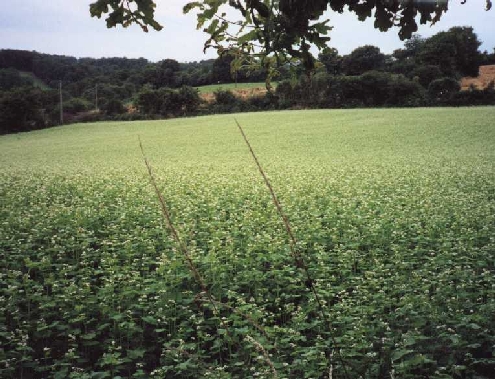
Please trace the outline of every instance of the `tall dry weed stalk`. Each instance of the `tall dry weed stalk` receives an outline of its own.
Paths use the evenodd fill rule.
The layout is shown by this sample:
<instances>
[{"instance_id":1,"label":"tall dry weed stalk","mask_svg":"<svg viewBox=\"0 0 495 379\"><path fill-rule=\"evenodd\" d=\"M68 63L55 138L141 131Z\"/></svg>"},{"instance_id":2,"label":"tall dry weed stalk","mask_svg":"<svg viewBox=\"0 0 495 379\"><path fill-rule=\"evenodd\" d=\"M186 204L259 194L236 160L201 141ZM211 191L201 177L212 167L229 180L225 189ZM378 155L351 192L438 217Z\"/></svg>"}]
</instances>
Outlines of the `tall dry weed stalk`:
<instances>
[{"instance_id":1,"label":"tall dry weed stalk","mask_svg":"<svg viewBox=\"0 0 495 379\"><path fill-rule=\"evenodd\" d=\"M322 319L325 323L330 337L335 348L337 343L332 331L332 327L324 308L323 303L317 291L315 282L310 273L304 258L297 247L297 241L293 232L288 218L271 184L252 147L242 127L238 121L234 119L241 134L245 142L249 149L251 155L254 160L263 179L271 195L272 200L283 223L289 238L289 244L292 257L297 268L302 270L306 278L305 282L303 284L307 287L309 287L317 303ZM345 377L349 379L347 365L344 360L338 349L336 349ZM334 370L331 362L332 358L332 353L327 354L330 364L331 372Z\"/></svg>"},{"instance_id":2,"label":"tall dry weed stalk","mask_svg":"<svg viewBox=\"0 0 495 379\"><path fill-rule=\"evenodd\" d=\"M151 165L146 157L141 139L138 135L139 144L143 159L147 169L151 184L159 201L160 206L163 217L171 234L186 262L189 270L201 288L201 291L196 298L202 300L202 296L206 297L206 301L210 303L214 311L215 316L219 314L217 305L227 308L232 312L242 317L252 325L266 337L268 336L265 330L249 316L239 311L234 307L215 300L208 289L202 276L193 261L185 243L182 241L172 221L169 209L157 184ZM258 349L263 353L266 362L269 366L274 378L278 378L277 372L264 347L252 337L248 336L245 338L252 343ZM233 340L227 324L220 317L220 322L230 340ZM182 355L187 352L181 351Z\"/></svg>"},{"instance_id":3,"label":"tall dry weed stalk","mask_svg":"<svg viewBox=\"0 0 495 379\"><path fill-rule=\"evenodd\" d=\"M202 293L204 293L213 308L216 315L218 315L218 309L212 296L208 289L202 276L193 261L186 245L182 241L172 221L169 210L161 192L158 187L152 168L145 154L143 146L140 137L138 137L141 151L148 173L152 185L159 201L163 217L171 234L183 256L191 273L201 288ZM228 326L221 321L227 332L228 334Z\"/></svg>"},{"instance_id":4,"label":"tall dry weed stalk","mask_svg":"<svg viewBox=\"0 0 495 379\"><path fill-rule=\"evenodd\" d=\"M245 339L252 343L256 350L262 354L266 363L267 363L270 368L271 371L274 378L276 379L278 378L278 374L273 363L270 358L270 356L266 350L260 343L250 336L246 335Z\"/></svg>"}]
</instances>

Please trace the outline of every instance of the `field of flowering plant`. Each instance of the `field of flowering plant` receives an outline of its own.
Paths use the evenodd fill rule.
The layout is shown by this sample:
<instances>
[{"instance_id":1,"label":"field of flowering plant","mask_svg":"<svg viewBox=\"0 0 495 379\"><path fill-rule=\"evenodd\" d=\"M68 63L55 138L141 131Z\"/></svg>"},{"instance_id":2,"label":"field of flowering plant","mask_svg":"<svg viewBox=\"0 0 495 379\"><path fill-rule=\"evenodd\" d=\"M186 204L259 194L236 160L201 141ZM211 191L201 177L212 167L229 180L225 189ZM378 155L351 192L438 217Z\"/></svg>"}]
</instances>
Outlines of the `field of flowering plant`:
<instances>
[{"instance_id":1,"label":"field of flowering plant","mask_svg":"<svg viewBox=\"0 0 495 379\"><path fill-rule=\"evenodd\" d=\"M232 115L161 121L75 125L0 137L0 378L346 378L494 378L495 365L495 107L480 108L287 111L236 115L284 211L293 241ZM150 178L140 148L138 136L152 170ZM162 205L153 189L152 178L163 199ZM163 216L164 206L174 230Z\"/></svg>"}]
</instances>

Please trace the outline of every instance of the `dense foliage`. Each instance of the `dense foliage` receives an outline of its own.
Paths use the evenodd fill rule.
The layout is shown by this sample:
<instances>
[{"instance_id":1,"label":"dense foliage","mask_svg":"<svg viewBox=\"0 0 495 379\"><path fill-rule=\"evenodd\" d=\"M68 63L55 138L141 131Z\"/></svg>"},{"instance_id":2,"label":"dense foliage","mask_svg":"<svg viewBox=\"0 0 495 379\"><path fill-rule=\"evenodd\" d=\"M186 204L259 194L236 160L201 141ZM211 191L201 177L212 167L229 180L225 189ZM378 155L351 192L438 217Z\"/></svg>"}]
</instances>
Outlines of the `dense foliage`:
<instances>
[{"instance_id":1,"label":"dense foliage","mask_svg":"<svg viewBox=\"0 0 495 379\"><path fill-rule=\"evenodd\" d=\"M28 86L33 84L30 79L22 76L20 72L15 69L11 68L5 69L0 69L0 91L7 91L17 87Z\"/></svg>"},{"instance_id":2,"label":"dense foliage","mask_svg":"<svg viewBox=\"0 0 495 379\"><path fill-rule=\"evenodd\" d=\"M304 277L290 256L287 234L230 115L151 122L88 124L0 137L0 299L0 377L5 378L275 378L326 378L370 378L491 379L495 368L495 239L494 107L450 109L294 111L236 116L245 129L285 209L333 330L326 327ZM208 303L164 224L137 145L139 133L176 227L217 306Z\"/></svg>"},{"instance_id":3,"label":"dense foliage","mask_svg":"<svg viewBox=\"0 0 495 379\"><path fill-rule=\"evenodd\" d=\"M295 58L300 61L308 73L313 70L315 61L310 50L312 46L323 49L329 40L328 33L333 28L327 25L329 20L321 20L326 9L341 13L345 10L356 15L361 22L369 17L374 18L374 27L386 31L397 26L401 40L409 38L417 31L417 16L420 16L420 24L436 23L448 9L448 1L354 0L205 0L191 1L183 7L185 13L195 10L198 21L197 28L203 28L210 36L204 48L215 47L219 53L228 50L234 50L238 64L247 64L266 68L270 77L274 73L277 67ZM98 0L90 5L91 16L100 17L104 14L109 15L106 19L108 28L119 24L125 27L135 23L148 32L148 25L159 31L162 27L154 18L155 2L151 0L130 0L126 1ZM491 9L492 0L486 0L486 10Z\"/></svg>"},{"instance_id":4,"label":"dense foliage","mask_svg":"<svg viewBox=\"0 0 495 379\"><path fill-rule=\"evenodd\" d=\"M323 49L313 72L308 76L301 64L289 64L279 68L278 88L262 98L242 99L223 93L217 94L214 102L202 102L194 87L225 83L261 82L266 78L267 70L252 70L236 67L235 56L225 53L214 60L186 63L180 63L170 58L153 64L144 59L109 58L97 59L64 57L17 50L0 50L0 133L16 132L42 128L60 123L60 109L58 89L61 81L63 98L63 123L83 121L148 119L203 114L290 108L295 107L321 108L387 106L466 105L495 104L493 89L480 90L473 88L466 93L459 93L456 83L464 75L477 75L479 65L495 62L495 54L477 51L481 43L471 27L455 27L428 38L414 37L391 55L384 54L375 46L358 47L348 55L342 56L333 48Z\"/></svg>"},{"instance_id":5,"label":"dense foliage","mask_svg":"<svg viewBox=\"0 0 495 379\"><path fill-rule=\"evenodd\" d=\"M78 59L71 57L43 54L29 51L9 50L0 50L0 133L30 130L55 125L60 122L59 86L62 81L64 122L120 117L124 113L128 112L127 106L139 101L142 94L152 91L162 91L189 93L189 97L184 98L186 102L175 106L184 110L180 113L175 109L165 109L149 112L142 107L142 117L162 115L181 115L195 113L199 100L191 101L192 87L229 82L263 81L266 75L263 70L247 73L243 69L232 77L229 56L222 56L217 59L198 62L180 63L170 58L153 64L145 59L109 58L96 59L86 58ZM14 105L21 93L25 94L25 104L30 105L29 111L25 113L25 108L11 109ZM16 120L16 125L11 124L9 114L17 113L27 115ZM39 88L41 81L43 92L39 91L36 100L32 102L33 87ZM140 114L121 117L139 118Z\"/></svg>"}]
</instances>

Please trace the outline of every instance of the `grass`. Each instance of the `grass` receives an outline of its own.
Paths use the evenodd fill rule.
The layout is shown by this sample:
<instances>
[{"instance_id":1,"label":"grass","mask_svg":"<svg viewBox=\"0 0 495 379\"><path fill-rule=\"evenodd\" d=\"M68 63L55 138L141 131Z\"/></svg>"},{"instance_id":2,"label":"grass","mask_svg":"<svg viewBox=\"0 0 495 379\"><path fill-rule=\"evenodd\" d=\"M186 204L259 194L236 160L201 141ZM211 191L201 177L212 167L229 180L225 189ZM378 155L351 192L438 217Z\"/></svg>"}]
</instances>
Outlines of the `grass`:
<instances>
[{"instance_id":1,"label":"grass","mask_svg":"<svg viewBox=\"0 0 495 379\"><path fill-rule=\"evenodd\" d=\"M75 125L0 137L0 235L2 310L0 377L24 377L182 377L329 377L366 377L429 378L490 377L495 365L492 348L495 342L495 150L494 107L466 108L292 111L213 116L175 120ZM283 207L333 330L326 326L303 273L294 266L287 233L254 162L236 126L235 116L244 130ZM207 298L165 225L140 152L139 135L171 219L212 299Z\"/></svg>"},{"instance_id":2,"label":"grass","mask_svg":"<svg viewBox=\"0 0 495 379\"><path fill-rule=\"evenodd\" d=\"M198 87L199 92L200 94L213 93L219 90L231 90L229 91L244 89L244 90L261 88L262 89L266 89L264 81L259 83L239 83L236 85L235 83L217 84L210 85ZM272 85L276 86L276 83L272 83Z\"/></svg>"}]
</instances>

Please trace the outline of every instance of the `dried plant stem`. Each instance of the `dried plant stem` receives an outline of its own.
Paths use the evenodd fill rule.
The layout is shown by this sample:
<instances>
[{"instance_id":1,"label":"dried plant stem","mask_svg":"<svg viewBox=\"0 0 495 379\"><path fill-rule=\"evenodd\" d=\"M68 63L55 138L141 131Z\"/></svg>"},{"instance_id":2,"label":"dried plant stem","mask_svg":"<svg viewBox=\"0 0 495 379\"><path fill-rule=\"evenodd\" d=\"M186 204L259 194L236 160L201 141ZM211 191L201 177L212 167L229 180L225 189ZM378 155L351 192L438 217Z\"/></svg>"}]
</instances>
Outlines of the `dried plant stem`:
<instances>
[{"instance_id":1,"label":"dried plant stem","mask_svg":"<svg viewBox=\"0 0 495 379\"><path fill-rule=\"evenodd\" d=\"M271 370L273 377L276 379L278 378L278 374L276 370L272 361L271 360L269 355L262 345L257 341L253 338L251 336L247 335L245 338L254 345L255 349L262 354L266 362L269 366Z\"/></svg>"},{"instance_id":2,"label":"dried plant stem","mask_svg":"<svg viewBox=\"0 0 495 379\"><path fill-rule=\"evenodd\" d=\"M279 214L282 219L287 233L289 237L289 245L292 256L294 260L295 266L303 271L306 277L305 285L310 288L318 305L322 318L327 325L328 331L333 344L336 346L336 341L333 335L330 322L324 310L323 304L315 286L315 283L310 275L308 267L305 262L303 257L297 248L297 241L290 225L288 218L283 210L282 206L276 195L274 190L259 161L242 127L236 119L234 119L243 138L247 146L270 193L274 204ZM349 378L346 364L339 351L338 355L346 378Z\"/></svg>"},{"instance_id":3,"label":"dried plant stem","mask_svg":"<svg viewBox=\"0 0 495 379\"><path fill-rule=\"evenodd\" d=\"M331 379L333 379L333 361L332 363L333 355L333 349L330 353L329 358L330 361L329 368L328 378Z\"/></svg>"},{"instance_id":4,"label":"dried plant stem","mask_svg":"<svg viewBox=\"0 0 495 379\"><path fill-rule=\"evenodd\" d=\"M213 308L215 314L219 315L218 309L212 296L207 287L203 278L196 267L186 246L182 241L172 221L169 210L161 192L158 187L151 166L146 157L140 137L138 137L141 151L148 173L152 185L159 201L162 213L168 227L175 241L186 261L188 268L201 288L202 294L203 292ZM225 329L228 336L230 337L228 326L220 317L220 322Z\"/></svg>"},{"instance_id":5,"label":"dried plant stem","mask_svg":"<svg viewBox=\"0 0 495 379\"><path fill-rule=\"evenodd\" d=\"M197 297L205 296L207 302L209 302L213 308L216 315L219 315L217 305L223 306L244 318L256 328L260 332L267 337L266 331L249 316L239 311L235 308L221 302L216 301L208 290L204 280L193 261L186 246L182 241L172 221L169 210L161 192L158 187L150 164L146 157L140 137L138 137L141 151L148 173L152 185L159 201L162 213L168 228L185 259L189 269L200 286L201 290ZM256 348L263 352L264 357L272 372L275 379L278 377L273 363L270 359L268 354L262 345L251 337L248 336L250 341L254 344ZM220 321L221 325L225 328L227 336L232 340L228 326L221 318ZM187 352L181 349L176 350L183 354L188 356Z\"/></svg>"}]
</instances>

